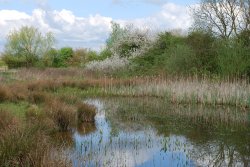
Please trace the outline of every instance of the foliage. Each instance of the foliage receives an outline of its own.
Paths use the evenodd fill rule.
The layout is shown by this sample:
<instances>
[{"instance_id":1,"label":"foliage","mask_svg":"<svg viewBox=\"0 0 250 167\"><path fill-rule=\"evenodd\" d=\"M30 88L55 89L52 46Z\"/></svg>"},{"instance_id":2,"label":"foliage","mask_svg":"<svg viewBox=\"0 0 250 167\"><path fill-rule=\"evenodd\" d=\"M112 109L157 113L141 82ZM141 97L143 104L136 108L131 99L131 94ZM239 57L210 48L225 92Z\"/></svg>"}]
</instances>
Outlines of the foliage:
<instances>
[{"instance_id":1,"label":"foliage","mask_svg":"<svg viewBox=\"0 0 250 167\"><path fill-rule=\"evenodd\" d=\"M148 49L143 53L139 56L135 57L132 61L133 61L132 66L133 64L133 71L139 71L140 74L154 74L158 72L162 72L165 65L169 57L168 51L172 48L174 48L175 49L177 44L184 44L185 42L185 38L181 36L176 36L169 32L163 32L159 33L156 39Z\"/></svg>"},{"instance_id":2,"label":"foliage","mask_svg":"<svg viewBox=\"0 0 250 167\"><path fill-rule=\"evenodd\" d=\"M70 66L80 66L81 64L85 64L88 60L88 51L86 49L82 49L81 47L81 49L77 49L73 51L73 53L71 57L69 57L67 65L68 64Z\"/></svg>"},{"instance_id":3,"label":"foliage","mask_svg":"<svg viewBox=\"0 0 250 167\"><path fill-rule=\"evenodd\" d=\"M52 67L56 66L55 62L55 58L58 57L58 52L57 50L52 48L53 49L51 49L45 53L41 60L43 65L43 66L48 67Z\"/></svg>"},{"instance_id":4,"label":"foliage","mask_svg":"<svg viewBox=\"0 0 250 167\"><path fill-rule=\"evenodd\" d=\"M58 55L54 58L54 63L53 63L55 67L67 67L69 65L68 62L70 59L71 58L73 57L73 49L69 47L66 47L62 48L58 51Z\"/></svg>"},{"instance_id":5,"label":"foliage","mask_svg":"<svg viewBox=\"0 0 250 167\"><path fill-rule=\"evenodd\" d=\"M22 66L25 64L26 67L34 66L35 63L49 50L50 50L54 43L54 38L51 32L44 35L36 28L32 27L28 27L26 26L24 27L23 27L19 30L15 30L9 33L8 37L7 38L7 43L5 47L4 57L3 59L8 66L14 68Z\"/></svg>"},{"instance_id":6,"label":"foliage","mask_svg":"<svg viewBox=\"0 0 250 167\"><path fill-rule=\"evenodd\" d=\"M179 74L185 74L196 73L201 65L201 63L200 59L197 58L194 52L191 48L186 45L176 45L176 47L174 47L170 48L166 53L165 51L166 56L170 56L169 57L167 60L166 65L165 67L167 72Z\"/></svg>"},{"instance_id":7,"label":"foliage","mask_svg":"<svg viewBox=\"0 0 250 167\"><path fill-rule=\"evenodd\" d=\"M237 37L237 39L241 42L243 42L243 44L245 47L249 47L250 49L250 30L246 30L241 32L240 33Z\"/></svg>"},{"instance_id":8,"label":"foliage","mask_svg":"<svg viewBox=\"0 0 250 167\"><path fill-rule=\"evenodd\" d=\"M213 46L216 39L215 38L211 33L209 33L202 31L194 31L190 33L187 38L187 45L194 51L197 58L200 62L200 66L196 68L203 71L204 72L209 72L214 73L217 71L216 56L215 49Z\"/></svg>"},{"instance_id":9,"label":"foliage","mask_svg":"<svg viewBox=\"0 0 250 167\"><path fill-rule=\"evenodd\" d=\"M15 56L9 55L8 54L4 54L2 60L7 64L9 68L16 68L23 67L27 65L27 61L25 57L23 56L17 56L19 57Z\"/></svg>"},{"instance_id":10,"label":"foliage","mask_svg":"<svg viewBox=\"0 0 250 167\"><path fill-rule=\"evenodd\" d=\"M218 57L217 61L219 66L220 72L222 75L231 76L242 75L247 73L250 71L248 71L250 67L250 58L249 56L250 50L249 48L244 46L244 42L239 41L235 40L222 40L217 42L217 53Z\"/></svg>"}]
</instances>

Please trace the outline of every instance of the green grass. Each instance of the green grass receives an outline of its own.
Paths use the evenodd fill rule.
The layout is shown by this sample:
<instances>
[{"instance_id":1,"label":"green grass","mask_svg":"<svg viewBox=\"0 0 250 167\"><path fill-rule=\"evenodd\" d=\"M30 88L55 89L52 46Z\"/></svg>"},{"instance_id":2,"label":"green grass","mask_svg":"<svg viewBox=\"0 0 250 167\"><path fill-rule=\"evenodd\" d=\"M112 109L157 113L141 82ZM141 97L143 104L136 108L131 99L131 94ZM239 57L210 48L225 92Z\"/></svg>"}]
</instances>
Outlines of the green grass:
<instances>
[{"instance_id":1,"label":"green grass","mask_svg":"<svg viewBox=\"0 0 250 167\"><path fill-rule=\"evenodd\" d=\"M81 88L73 87L75 88L69 87L61 87L63 88L58 88L57 91L53 93L55 96L60 97L67 97L65 96L69 97L72 96L80 98L93 97L104 96L105 94L104 90L100 88L94 87L96 88L89 88L85 90L79 89Z\"/></svg>"},{"instance_id":2,"label":"green grass","mask_svg":"<svg viewBox=\"0 0 250 167\"><path fill-rule=\"evenodd\" d=\"M20 118L25 118L25 114L30 105L28 102L26 102L22 101L17 103L9 102L0 103L0 109L6 110L11 112L12 113L16 116Z\"/></svg>"}]
</instances>

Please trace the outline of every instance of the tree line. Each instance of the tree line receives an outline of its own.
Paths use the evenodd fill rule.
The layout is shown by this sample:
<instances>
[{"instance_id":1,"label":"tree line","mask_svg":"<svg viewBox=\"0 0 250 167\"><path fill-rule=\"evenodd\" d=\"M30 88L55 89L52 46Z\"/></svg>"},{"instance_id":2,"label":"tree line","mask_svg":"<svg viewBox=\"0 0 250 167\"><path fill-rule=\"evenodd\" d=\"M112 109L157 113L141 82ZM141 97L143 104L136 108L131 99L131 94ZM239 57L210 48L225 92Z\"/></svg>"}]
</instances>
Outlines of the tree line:
<instances>
[{"instance_id":1,"label":"tree line","mask_svg":"<svg viewBox=\"0 0 250 167\"><path fill-rule=\"evenodd\" d=\"M119 24L112 22L112 31L106 42L106 47L100 53L87 49L73 49L69 47L58 49L53 48L55 41L52 33L41 34L38 29L31 27L23 27L19 30L10 32L5 49L2 59L10 68L39 66L37 67L57 67L80 66L88 66L94 70L104 66L113 66L116 62L120 67L125 61L127 67L120 71L114 68L113 74L117 73L124 75L145 75L163 73L170 74L206 74L230 76L250 76L250 0L201 0L200 4L192 9L194 22L187 35L183 35L172 31L160 32L153 38L148 30L142 30L130 25L122 28Z\"/></svg>"}]
</instances>

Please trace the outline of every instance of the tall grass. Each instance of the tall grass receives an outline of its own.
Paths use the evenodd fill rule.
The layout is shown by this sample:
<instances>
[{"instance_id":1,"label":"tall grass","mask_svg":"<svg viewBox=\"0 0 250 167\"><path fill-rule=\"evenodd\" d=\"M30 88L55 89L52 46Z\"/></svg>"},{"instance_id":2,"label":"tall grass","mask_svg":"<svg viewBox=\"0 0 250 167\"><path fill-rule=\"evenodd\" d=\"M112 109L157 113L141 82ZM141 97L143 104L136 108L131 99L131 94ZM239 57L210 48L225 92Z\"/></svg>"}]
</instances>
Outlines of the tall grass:
<instances>
[{"instance_id":1,"label":"tall grass","mask_svg":"<svg viewBox=\"0 0 250 167\"><path fill-rule=\"evenodd\" d=\"M94 118L96 114L96 110L95 107L84 103L80 103L78 107L78 120L80 123L89 122L94 122Z\"/></svg>"},{"instance_id":2,"label":"tall grass","mask_svg":"<svg viewBox=\"0 0 250 167\"><path fill-rule=\"evenodd\" d=\"M0 166L3 167L17 166L24 167L35 167L39 166L43 167L52 166L69 166L70 162L69 160L62 156L62 152L57 154L58 158L53 159L51 154L55 148L52 144L48 135L46 135L46 131L43 130L43 126L48 126L43 124L38 124L38 122L30 122L24 123L15 116L8 111L4 111L0 110L1 121L0 122Z\"/></svg>"},{"instance_id":3,"label":"tall grass","mask_svg":"<svg viewBox=\"0 0 250 167\"><path fill-rule=\"evenodd\" d=\"M250 86L248 80L212 80L208 78L201 78L201 79L193 77L187 78L188 77L178 78L169 78L158 77L154 78L135 78L128 81L122 82L122 80L118 81L110 79L105 81L104 87L102 87L103 91L112 96L138 96L136 97L144 96L166 98L170 101L174 103L197 103L202 104L225 105L231 105L245 107L249 107L250 90Z\"/></svg>"}]
</instances>

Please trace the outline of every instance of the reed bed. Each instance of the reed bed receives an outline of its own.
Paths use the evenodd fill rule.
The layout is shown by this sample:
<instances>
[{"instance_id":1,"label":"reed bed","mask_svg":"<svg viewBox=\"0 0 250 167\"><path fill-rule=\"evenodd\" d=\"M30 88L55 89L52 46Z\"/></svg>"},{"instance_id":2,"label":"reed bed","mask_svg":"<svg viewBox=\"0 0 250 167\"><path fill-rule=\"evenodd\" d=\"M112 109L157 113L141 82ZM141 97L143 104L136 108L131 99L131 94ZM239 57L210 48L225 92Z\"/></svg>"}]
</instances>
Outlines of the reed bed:
<instances>
[{"instance_id":1,"label":"reed bed","mask_svg":"<svg viewBox=\"0 0 250 167\"><path fill-rule=\"evenodd\" d=\"M194 103L214 105L232 105L247 108L250 104L250 85L248 79L232 78L215 79L210 77L185 76L171 76L165 77L161 76L153 77L144 77L122 78L113 78L109 76L95 77L88 74L83 70L79 69L50 69L21 69L14 73L12 77L19 81L19 84L12 84L11 91L17 94L13 97L17 97L20 99L24 99L25 89L23 86L27 86L29 91L55 91L60 88L70 87L85 90L98 89L100 93L95 95L110 96L121 96L154 97L166 98L173 103ZM4 86L0 85L0 93L2 96L0 100L4 100L3 98L8 96L8 91L3 91ZM94 96L95 91L91 92Z\"/></svg>"},{"instance_id":2,"label":"reed bed","mask_svg":"<svg viewBox=\"0 0 250 167\"><path fill-rule=\"evenodd\" d=\"M207 79L181 78L174 78L176 79L168 78L137 78L129 80L124 86L123 82L110 79L105 81L106 85L102 88L104 92L111 95L120 96L150 97L156 97L165 98L169 99L172 103L191 103L219 105L230 105L239 106L244 108L249 107L250 103L250 85L247 80L235 81L229 81L223 80L215 81Z\"/></svg>"}]
</instances>

